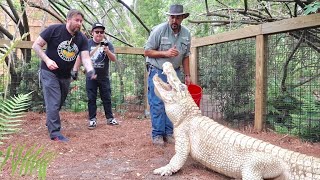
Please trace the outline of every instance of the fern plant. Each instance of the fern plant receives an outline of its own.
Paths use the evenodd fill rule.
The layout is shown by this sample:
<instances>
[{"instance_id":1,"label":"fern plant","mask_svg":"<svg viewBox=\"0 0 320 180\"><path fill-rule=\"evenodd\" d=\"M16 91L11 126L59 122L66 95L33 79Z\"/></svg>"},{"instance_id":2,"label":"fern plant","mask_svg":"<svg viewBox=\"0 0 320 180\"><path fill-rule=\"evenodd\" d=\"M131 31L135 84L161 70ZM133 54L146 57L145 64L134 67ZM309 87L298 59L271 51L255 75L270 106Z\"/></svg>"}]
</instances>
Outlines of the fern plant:
<instances>
[{"instance_id":1,"label":"fern plant","mask_svg":"<svg viewBox=\"0 0 320 180\"><path fill-rule=\"evenodd\" d=\"M320 2L316 1L313 2L309 4L304 7L304 14L306 15L314 13L320 12Z\"/></svg>"},{"instance_id":2,"label":"fern plant","mask_svg":"<svg viewBox=\"0 0 320 180\"><path fill-rule=\"evenodd\" d=\"M0 169L2 170L6 164L11 164L11 175L13 176L18 173L20 176L25 175L30 175L37 171L39 179L46 179L46 171L49 164L53 159L55 157L55 153L51 152L46 152L42 146L37 148L35 144L31 148L27 149L26 145L18 145L14 150L11 145L7 148L6 153L0 152ZM6 135L14 133L19 130L20 123L25 111L29 108L31 98L30 93L23 95L19 95L10 99L2 100L0 104L0 139L2 140L7 138Z\"/></svg>"},{"instance_id":3,"label":"fern plant","mask_svg":"<svg viewBox=\"0 0 320 180\"><path fill-rule=\"evenodd\" d=\"M13 176L18 173L20 176L25 175L30 175L37 171L39 179L45 179L48 165L52 161L55 156L55 152L50 152L44 151L44 147L38 147L34 145L30 148L25 145L19 145L14 149L11 144L6 151L0 152L0 170L1 172L6 165L11 164L11 175ZM9 134L16 133L20 128L21 119L26 111L30 105L31 101L31 93L26 94L22 94L8 99L6 97L6 90L5 90L3 99L0 99L0 144L3 144L2 140L7 139ZM21 39L18 39L11 43L11 47L0 48L0 63L2 63L7 56L14 50L17 43L27 36L24 34Z\"/></svg>"},{"instance_id":4,"label":"fern plant","mask_svg":"<svg viewBox=\"0 0 320 180\"><path fill-rule=\"evenodd\" d=\"M27 109L30 103L30 95L31 93L23 95L19 95L10 99L0 100L0 140L4 139L7 137L3 135L6 135L11 134L16 132L19 130L20 122L23 121L19 118L22 118L24 113ZM0 141L0 144L4 143Z\"/></svg>"}]
</instances>

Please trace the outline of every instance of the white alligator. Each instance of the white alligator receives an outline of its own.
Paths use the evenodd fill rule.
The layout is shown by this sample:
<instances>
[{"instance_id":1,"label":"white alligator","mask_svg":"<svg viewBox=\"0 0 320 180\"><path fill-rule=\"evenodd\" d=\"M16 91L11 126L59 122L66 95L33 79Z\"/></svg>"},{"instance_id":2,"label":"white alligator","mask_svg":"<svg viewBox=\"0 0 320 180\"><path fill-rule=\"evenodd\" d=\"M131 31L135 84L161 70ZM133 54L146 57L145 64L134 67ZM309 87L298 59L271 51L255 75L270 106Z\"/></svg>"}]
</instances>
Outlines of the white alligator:
<instances>
[{"instance_id":1,"label":"white alligator","mask_svg":"<svg viewBox=\"0 0 320 180\"><path fill-rule=\"evenodd\" d=\"M174 70L171 63L168 62L163 64L163 72L167 75L168 83L163 82L156 74L153 79L156 94L163 100L167 114L174 126L175 148L175 154L167 165L154 170L154 174L165 175L171 175L181 169L189 155L195 160L209 168L217 172L236 179L241 178L245 180L279 179L320 180L320 159L315 157L288 150L240 133L230 129L201 114L201 111L193 100L186 85L181 83Z\"/></svg>"}]
</instances>

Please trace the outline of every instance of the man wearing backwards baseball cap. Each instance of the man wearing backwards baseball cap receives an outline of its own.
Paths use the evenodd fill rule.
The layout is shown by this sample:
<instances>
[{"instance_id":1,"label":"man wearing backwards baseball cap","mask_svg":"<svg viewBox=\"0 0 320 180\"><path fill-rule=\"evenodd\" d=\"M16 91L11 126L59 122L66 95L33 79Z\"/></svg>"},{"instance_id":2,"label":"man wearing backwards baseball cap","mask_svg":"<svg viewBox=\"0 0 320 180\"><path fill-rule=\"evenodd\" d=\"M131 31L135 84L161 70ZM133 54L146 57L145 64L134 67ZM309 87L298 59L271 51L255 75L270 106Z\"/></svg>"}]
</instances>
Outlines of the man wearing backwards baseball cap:
<instances>
[{"instance_id":1,"label":"man wearing backwards baseball cap","mask_svg":"<svg viewBox=\"0 0 320 180\"><path fill-rule=\"evenodd\" d=\"M160 24L154 27L145 46L144 56L146 56L147 68L149 73L148 80L148 99L150 107L150 111L152 124L152 140L153 144L163 146L165 142L170 143L174 143L173 132L173 125L165 113L164 103L156 95L154 91L154 85L152 79L156 73L163 81L167 82L167 77L163 74L162 65L166 62L171 62L177 73L178 77L181 75L180 68L182 64L185 77L185 84L189 85L191 83L190 76L189 62L190 48L190 42L191 36L189 30L185 27L181 25L182 21L189 16L189 13L184 12L182 5L175 4L170 6L170 9L168 13L168 22Z\"/></svg>"},{"instance_id":2,"label":"man wearing backwards baseball cap","mask_svg":"<svg viewBox=\"0 0 320 180\"><path fill-rule=\"evenodd\" d=\"M91 60L98 78L94 79L86 78L86 88L88 99L89 122L88 129L92 130L96 128L97 124L97 120L96 116L97 108L96 102L97 98L97 92L99 88L101 100L103 104L106 120L107 125L118 125L118 123L113 116L111 102L111 90L109 76L109 61L116 61L116 57L114 53L114 48L111 42L105 40L105 26L101 23L93 23L91 31L92 38L88 40L88 49L90 53ZM76 71L78 71L80 64L78 59L73 69Z\"/></svg>"}]
</instances>

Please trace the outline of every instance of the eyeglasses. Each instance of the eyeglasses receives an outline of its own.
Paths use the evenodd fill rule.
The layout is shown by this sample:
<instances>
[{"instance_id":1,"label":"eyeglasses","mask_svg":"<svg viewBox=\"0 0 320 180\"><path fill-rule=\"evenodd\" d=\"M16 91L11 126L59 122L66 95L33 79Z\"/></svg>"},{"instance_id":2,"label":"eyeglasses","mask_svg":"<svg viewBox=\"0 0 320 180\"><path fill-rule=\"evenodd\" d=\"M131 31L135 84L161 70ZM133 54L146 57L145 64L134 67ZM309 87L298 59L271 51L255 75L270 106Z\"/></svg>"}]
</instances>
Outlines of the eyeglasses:
<instances>
[{"instance_id":1,"label":"eyeglasses","mask_svg":"<svg viewBox=\"0 0 320 180\"><path fill-rule=\"evenodd\" d=\"M93 31L97 34L104 34L104 31Z\"/></svg>"}]
</instances>

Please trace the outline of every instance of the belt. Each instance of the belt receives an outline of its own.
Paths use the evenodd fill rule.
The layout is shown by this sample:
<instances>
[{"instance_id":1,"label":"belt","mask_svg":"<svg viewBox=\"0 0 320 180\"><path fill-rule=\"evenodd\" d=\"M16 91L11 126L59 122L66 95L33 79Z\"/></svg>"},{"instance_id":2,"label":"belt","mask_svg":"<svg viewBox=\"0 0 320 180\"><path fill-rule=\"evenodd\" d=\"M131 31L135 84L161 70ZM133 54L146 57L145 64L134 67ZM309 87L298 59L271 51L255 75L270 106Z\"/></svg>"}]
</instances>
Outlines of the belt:
<instances>
[{"instance_id":1,"label":"belt","mask_svg":"<svg viewBox=\"0 0 320 180\"><path fill-rule=\"evenodd\" d=\"M162 70L162 69L155 66L148 62L146 63L147 69L148 70L149 69L153 69Z\"/></svg>"},{"instance_id":2,"label":"belt","mask_svg":"<svg viewBox=\"0 0 320 180\"><path fill-rule=\"evenodd\" d=\"M150 69L153 69L162 70L162 69L155 66L148 62L146 63L147 71ZM180 70L180 67L177 68L173 70L176 70L174 71Z\"/></svg>"}]
</instances>

